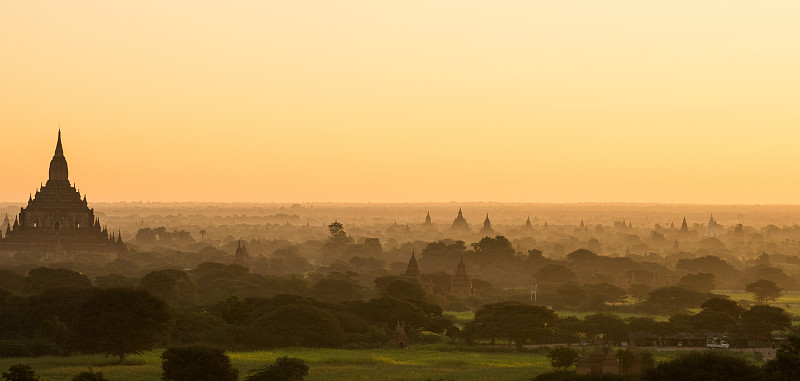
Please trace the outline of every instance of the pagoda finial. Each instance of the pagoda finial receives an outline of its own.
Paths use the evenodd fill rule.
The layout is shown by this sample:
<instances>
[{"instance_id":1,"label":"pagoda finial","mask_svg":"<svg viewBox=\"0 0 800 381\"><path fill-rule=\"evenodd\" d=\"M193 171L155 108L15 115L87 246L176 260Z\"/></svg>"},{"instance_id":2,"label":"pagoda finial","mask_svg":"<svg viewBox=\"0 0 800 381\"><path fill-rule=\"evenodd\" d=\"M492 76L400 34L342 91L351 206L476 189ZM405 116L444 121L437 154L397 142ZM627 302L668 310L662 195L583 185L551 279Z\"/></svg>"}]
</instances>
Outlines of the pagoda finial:
<instances>
[{"instance_id":1,"label":"pagoda finial","mask_svg":"<svg viewBox=\"0 0 800 381\"><path fill-rule=\"evenodd\" d=\"M58 157L64 157L63 153L63 149L61 139L61 131L59 126L58 134L58 138L56 147L55 152L55 156Z\"/></svg>"}]
</instances>

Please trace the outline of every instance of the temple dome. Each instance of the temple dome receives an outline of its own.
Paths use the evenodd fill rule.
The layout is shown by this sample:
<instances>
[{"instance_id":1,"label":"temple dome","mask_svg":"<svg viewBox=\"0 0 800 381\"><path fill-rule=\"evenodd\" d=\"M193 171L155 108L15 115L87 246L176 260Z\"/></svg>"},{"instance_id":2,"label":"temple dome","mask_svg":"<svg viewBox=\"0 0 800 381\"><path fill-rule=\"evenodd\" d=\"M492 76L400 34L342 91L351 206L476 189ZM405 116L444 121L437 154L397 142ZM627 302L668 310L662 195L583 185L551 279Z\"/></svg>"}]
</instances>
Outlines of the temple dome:
<instances>
[{"instance_id":1,"label":"temple dome","mask_svg":"<svg viewBox=\"0 0 800 381\"><path fill-rule=\"evenodd\" d=\"M58 139L54 155L50 163L49 172L49 181L68 181L68 168L66 160L64 156L63 151L61 140L61 133L59 129L58 135Z\"/></svg>"}]
</instances>

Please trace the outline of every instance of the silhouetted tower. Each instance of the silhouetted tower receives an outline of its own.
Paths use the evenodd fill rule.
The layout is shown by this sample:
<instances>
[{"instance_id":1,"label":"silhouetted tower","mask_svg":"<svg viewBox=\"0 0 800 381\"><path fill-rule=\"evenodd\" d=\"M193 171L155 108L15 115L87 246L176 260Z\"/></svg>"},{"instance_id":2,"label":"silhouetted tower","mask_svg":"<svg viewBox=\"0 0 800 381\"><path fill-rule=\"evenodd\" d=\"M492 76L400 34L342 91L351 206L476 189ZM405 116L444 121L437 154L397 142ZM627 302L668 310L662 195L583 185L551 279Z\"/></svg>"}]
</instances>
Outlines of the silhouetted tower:
<instances>
[{"instance_id":1,"label":"silhouetted tower","mask_svg":"<svg viewBox=\"0 0 800 381\"><path fill-rule=\"evenodd\" d=\"M456 232L469 233L470 231L469 226L466 220L463 216L461 208L459 208L458 214L453 223L450 230Z\"/></svg>"},{"instance_id":2,"label":"silhouetted tower","mask_svg":"<svg viewBox=\"0 0 800 381\"><path fill-rule=\"evenodd\" d=\"M686 217L684 215L683 220L681 227L680 232L684 233L688 233L689 232L688 225L686 221Z\"/></svg>"},{"instance_id":3,"label":"silhouetted tower","mask_svg":"<svg viewBox=\"0 0 800 381\"><path fill-rule=\"evenodd\" d=\"M48 181L37 190L34 195L29 195L28 203L15 218L13 229L6 229L6 235L0 242L0 252L11 253L43 253L42 259L46 261L51 258L67 259L73 252L83 252L95 254L104 254L110 257L127 252L123 244L118 246L117 241L109 241L107 233L95 228L99 223L93 209L89 208L86 200L69 180L69 171L62 144L60 128L54 154L50 162Z\"/></svg>"},{"instance_id":4,"label":"silhouetted tower","mask_svg":"<svg viewBox=\"0 0 800 381\"><path fill-rule=\"evenodd\" d=\"M406 272L402 274L405 278L411 281L417 282L423 291L427 293L433 293L433 284L432 280L430 276L421 274L414 251L412 251L412 255L409 261L408 266Z\"/></svg>"},{"instance_id":5,"label":"silhouetted tower","mask_svg":"<svg viewBox=\"0 0 800 381\"><path fill-rule=\"evenodd\" d=\"M525 228L528 229L532 229L533 227L529 216L528 216L525 224Z\"/></svg>"},{"instance_id":6,"label":"silhouetted tower","mask_svg":"<svg viewBox=\"0 0 800 381\"><path fill-rule=\"evenodd\" d=\"M396 327L391 336L392 343L394 344L395 348L404 349L408 348L409 340L407 335L405 331L404 325L398 320Z\"/></svg>"},{"instance_id":7,"label":"silhouetted tower","mask_svg":"<svg viewBox=\"0 0 800 381\"><path fill-rule=\"evenodd\" d=\"M425 220L425 225L432 225L432 220L430 214L430 213L428 210Z\"/></svg>"},{"instance_id":8,"label":"silhouetted tower","mask_svg":"<svg viewBox=\"0 0 800 381\"><path fill-rule=\"evenodd\" d=\"M243 244L241 240L238 242L238 246L236 250L234 259L234 263L240 265L244 267L249 267L250 261L250 257L244 244Z\"/></svg>"},{"instance_id":9,"label":"silhouetted tower","mask_svg":"<svg viewBox=\"0 0 800 381\"><path fill-rule=\"evenodd\" d=\"M586 227L584 223L584 222L583 218L580 223L580 228L582 229Z\"/></svg>"},{"instance_id":10,"label":"silhouetted tower","mask_svg":"<svg viewBox=\"0 0 800 381\"><path fill-rule=\"evenodd\" d=\"M715 220L712 215L711 215L704 235L708 237L714 237L718 235L717 230L717 225Z\"/></svg>"},{"instance_id":11,"label":"silhouetted tower","mask_svg":"<svg viewBox=\"0 0 800 381\"><path fill-rule=\"evenodd\" d=\"M465 264L462 257L457 267L455 274L451 279L450 290L450 294L460 297L468 297L473 295L473 290L470 276L467 272Z\"/></svg>"},{"instance_id":12,"label":"silhouetted tower","mask_svg":"<svg viewBox=\"0 0 800 381\"><path fill-rule=\"evenodd\" d=\"M673 249L678 250L679 248L679 244L677 239L675 239L673 247Z\"/></svg>"},{"instance_id":13,"label":"silhouetted tower","mask_svg":"<svg viewBox=\"0 0 800 381\"><path fill-rule=\"evenodd\" d=\"M481 235L490 236L495 234L495 231L492 229L490 219L489 221L488 213L487 213L483 226L483 227L480 232Z\"/></svg>"},{"instance_id":14,"label":"silhouetted tower","mask_svg":"<svg viewBox=\"0 0 800 381\"><path fill-rule=\"evenodd\" d=\"M2 225L1 223L0 226L0 232L5 231L10 227L10 222L8 216L8 214L5 215Z\"/></svg>"},{"instance_id":15,"label":"silhouetted tower","mask_svg":"<svg viewBox=\"0 0 800 381\"><path fill-rule=\"evenodd\" d=\"M406 272L403 275L406 277L415 279L419 281L421 275L415 254L415 251L412 251L412 255L409 261Z\"/></svg>"}]
</instances>

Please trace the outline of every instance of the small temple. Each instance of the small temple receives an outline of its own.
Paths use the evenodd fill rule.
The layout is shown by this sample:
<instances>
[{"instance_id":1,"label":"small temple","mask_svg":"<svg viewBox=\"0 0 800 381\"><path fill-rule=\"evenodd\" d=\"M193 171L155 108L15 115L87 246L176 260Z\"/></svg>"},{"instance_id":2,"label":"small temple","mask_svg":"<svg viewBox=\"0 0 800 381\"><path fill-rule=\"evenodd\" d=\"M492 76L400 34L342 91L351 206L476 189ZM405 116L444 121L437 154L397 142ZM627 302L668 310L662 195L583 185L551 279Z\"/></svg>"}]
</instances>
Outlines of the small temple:
<instances>
[{"instance_id":1,"label":"small temple","mask_svg":"<svg viewBox=\"0 0 800 381\"><path fill-rule=\"evenodd\" d=\"M681 233L687 233L689 232L688 225L686 221L686 217L684 215L683 220L680 230Z\"/></svg>"},{"instance_id":2,"label":"small temple","mask_svg":"<svg viewBox=\"0 0 800 381\"><path fill-rule=\"evenodd\" d=\"M533 226L531 220L530 221L530 216L528 216L524 226L524 230L529 231L529 230L533 230Z\"/></svg>"},{"instance_id":3,"label":"small temple","mask_svg":"<svg viewBox=\"0 0 800 381\"><path fill-rule=\"evenodd\" d=\"M459 208L458 214L453 223L450 229L452 232L471 233L469 226L466 220L463 216L461 208Z\"/></svg>"},{"instance_id":4,"label":"small temple","mask_svg":"<svg viewBox=\"0 0 800 381\"><path fill-rule=\"evenodd\" d=\"M420 272L416 257L415 256L415 252L412 251L412 255L409 261L408 266L406 272L402 274L405 278L418 283L423 291L427 293L433 293L433 283L429 275L424 275Z\"/></svg>"},{"instance_id":5,"label":"small temple","mask_svg":"<svg viewBox=\"0 0 800 381\"><path fill-rule=\"evenodd\" d=\"M234 258L234 264L242 266L246 268L249 268L251 264L251 258L247 251L246 247L240 239L237 247Z\"/></svg>"},{"instance_id":6,"label":"small temple","mask_svg":"<svg viewBox=\"0 0 800 381\"><path fill-rule=\"evenodd\" d=\"M6 227L4 238L0 239L0 253L11 256L21 253L41 254L44 262L71 260L78 253L105 254L109 259L121 254L127 254L127 246L122 242L121 231L116 237L100 224L99 218L95 216L94 209L89 208L86 196L81 194L69 180L67 163L62 146L61 131L59 130L55 153L50 163L48 182L30 196L26 207L22 207L13 224Z\"/></svg>"},{"instance_id":7,"label":"small temple","mask_svg":"<svg viewBox=\"0 0 800 381\"><path fill-rule=\"evenodd\" d=\"M430 215L430 211L428 211L426 216L424 224L427 225L432 225L432 220Z\"/></svg>"},{"instance_id":8,"label":"small temple","mask_svg":"<svg viewBox=\"0 0 800 381\"><path fill-rule=\"evenodd\" d=\"M467 271L462 257L457 267L455 275L451 278L450 291L451 295L459 297L468 297L474 295L471 279Z\"/></svg>"},{"instance_id":9,"label":"small temple","mask_svg":"<svg viewBox=\"0 0 800 381\"><path fill-rule=\"evenodd\" d=\"M495 231L492 229L490 220L489 219L488 212L487 214L484 223L483 227L480 232L481 235L487 236L491 236L495 234Z\"/></svg>"},{"instance_id":10,"label":"small temple","mask_svg":"<svg viewBox=\"0 0 800 381\"><path fill-rule=\"evenodd\" d=\"M716 220L714 219L713 215L711 215L707 226L706 229L704 236L709 237L714 237L718 235L717 226Z\"/></svg>"}]
</instances>

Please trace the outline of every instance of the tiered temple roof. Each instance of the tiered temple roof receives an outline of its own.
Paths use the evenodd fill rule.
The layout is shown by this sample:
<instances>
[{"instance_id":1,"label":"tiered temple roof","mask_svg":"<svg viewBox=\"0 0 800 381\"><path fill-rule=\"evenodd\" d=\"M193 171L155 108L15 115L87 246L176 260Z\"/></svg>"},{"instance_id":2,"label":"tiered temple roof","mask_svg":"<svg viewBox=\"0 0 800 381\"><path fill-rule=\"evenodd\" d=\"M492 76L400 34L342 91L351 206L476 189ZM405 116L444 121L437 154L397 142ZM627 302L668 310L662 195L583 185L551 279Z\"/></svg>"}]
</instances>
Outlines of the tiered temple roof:
<instances>
[{"instance_id":1,"label":"tiered temple roof","mask_svg":"<svg viewBox=\"0 0 800 381\"><path fill-rule=\"evenodd\" d=\"M68 168L61 141L61 134L59 130L55 153L50 163L48 182L30 196L26 207L22 207L11 228L7 228L5 236L0 242L0 252L11 255L24 252L40 253L45 261L69 260L75 253L82 252L114 255L128 253L120 235L115 239L114 234L109 235L108 230L100 225L100 221L89 207L86 199L69 180Z\"/></svg>"}]
</instances>

